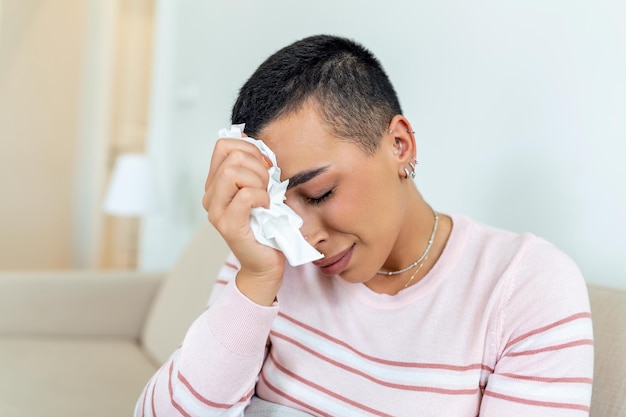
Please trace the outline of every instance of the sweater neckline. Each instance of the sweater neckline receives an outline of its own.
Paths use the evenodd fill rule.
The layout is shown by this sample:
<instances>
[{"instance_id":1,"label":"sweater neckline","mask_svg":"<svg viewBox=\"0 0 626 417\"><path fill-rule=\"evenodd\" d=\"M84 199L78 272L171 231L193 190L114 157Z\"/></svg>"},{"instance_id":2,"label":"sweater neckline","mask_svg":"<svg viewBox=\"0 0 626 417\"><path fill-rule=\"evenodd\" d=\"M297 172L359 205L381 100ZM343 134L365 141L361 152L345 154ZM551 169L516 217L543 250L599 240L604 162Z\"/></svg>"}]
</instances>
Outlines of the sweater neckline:
<instances>
[{"instance_id":1,"label":"sweater neckline","mask_svg":"<svg viewBox=\"0 0 626 417\"><path fill-rule=\"evenodd\" d=\"M428 273L418 282L401 291L394 295L382 294L373 291L363 283L350 283L337 276L336 280L349 294L364 304L376 309L392 309L401 308L428 296L447 278L448 272L458 260L466 243L470 222L465 216L451 215L452 223L452 229L445 247L438 260Z\"/></svg>"}]
</instances>

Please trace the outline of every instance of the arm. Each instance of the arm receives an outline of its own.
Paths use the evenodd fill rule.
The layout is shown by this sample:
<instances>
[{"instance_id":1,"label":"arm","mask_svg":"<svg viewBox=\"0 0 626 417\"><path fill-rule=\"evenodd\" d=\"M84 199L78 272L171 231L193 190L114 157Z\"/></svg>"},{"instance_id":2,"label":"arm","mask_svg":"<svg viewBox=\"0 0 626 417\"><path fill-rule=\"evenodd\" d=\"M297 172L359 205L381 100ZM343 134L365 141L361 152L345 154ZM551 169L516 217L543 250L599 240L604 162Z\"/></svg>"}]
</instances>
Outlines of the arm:
<instances>
[{"instance_id":1,"label":"arm","mask_svg":"<svg viewBox=\"0 0 626 417\"><path fill-rule=\"evenodd\" d=\"M561 417L588 416L591 396L593 372L593 338L588 296L583 278L577 268L567 257L544 242L536 247L515 266L515 278L510 281L509 296L502 305L498 329L499 334L498 359L495 368L486 385L480 413L480 417L503 416L530 416Z\"/></svg>"},{"instance_id":2,"label":"arm","mask_svg":"<svg viewBox=\"0 0 626 417\"><path fill-rule=\"evenodd\" d=\"M220 233L236 257L227 262L218 279L219 288L224 282L228 282L219 296L211 296L210 306L190 327L181 346L149 382L137 404L135 415L139 416L155 414L177 416L219 415L230 416L241 415L251 396L265 356L265 350L271 325L279 310L275 299L282 282L285 260L282 253L257 242L250 228L250 217L253 207L269 207L269 196L267 192L268 172L261 153L254 145L240 140L220 139L216 145L205 187L203 205L207 211L209 220Z\"/></svg>"},{"instance_id":3,"label":"arm","mask_svg":"<svg viewBox=\"0 0 626 417\"><path fill-rule=\"evenodd\" d=\"M268 307L256 304L241 293L235 284L236 262L232 256L222 269L210 299L210 305L190 327L181 345L148 383L138 401L135 416L152 415L153 409L157 415L182 416L211 415L240 416L254 391L254 386L265 356L266 345L271 325L278 311L276 303Z\"/></svg>"}]
</instances>

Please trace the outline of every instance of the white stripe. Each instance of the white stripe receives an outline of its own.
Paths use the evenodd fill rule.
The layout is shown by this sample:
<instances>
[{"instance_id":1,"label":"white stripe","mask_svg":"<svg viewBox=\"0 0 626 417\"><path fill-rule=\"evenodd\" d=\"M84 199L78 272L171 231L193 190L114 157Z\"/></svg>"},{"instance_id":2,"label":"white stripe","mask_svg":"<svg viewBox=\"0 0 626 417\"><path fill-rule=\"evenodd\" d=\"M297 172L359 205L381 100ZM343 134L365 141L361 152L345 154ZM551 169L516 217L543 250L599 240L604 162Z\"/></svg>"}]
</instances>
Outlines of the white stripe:
<instances>
[{"instance_id":1,"label":"white stripe","mask_svg":"<svg viewBox=\"0 0 626 417\"><path fill-rule=\"evenodd\" d=\"M265 377L272 386L290 396L304 403L333 416L349 416L362 415L364 411L346 403L335 397L328 395L289 376L278 370L272 360L268 360L264 366L263 373ZM274 392L270 387L265 388L273 393L271 394L278 396L284 400L290 401ZM259 384L264 384L262 378Z\"/></svg>"},{"instance_id":2,"label":"white stripe","mask_svg":"<svg viewBox=\"0 0 626 417\"><path fill-rule=\"evenodd\" d=\"M531 400L538 401L588 405L591 395L591 385L583 383L569 383L547 382L515 379L496 374L492 376L489 382L489 390L501 394Z\"/></svg>"},{"instance_id":3,"label":"white stripe","mask_svg":"<svg viewBox=\"0 0 626 417\"><path fill-rule=\"evenodd\" d=\"M317 335L279 316L274 323L274 330L296 340L320 354L344 365L359 370L366 370L366 374L388 383L415 386L421 386L452 390L458 390L477 389L480 380L481 368L464 371L457 371L448 369L414 368L384 364L367 359L344 347Z\"/></svg>"},{"instance_id":4,"label":"white stripe","mask_svg":"<svg viewBox=\"0 0 626 417\"><path fill-rule=\"evenodd\" d=\"M480 378L480 383L481 387L485 387L492 373L491 371L486 369L482 369L481 371Z\"/></svg>"},{"instance_id":5,"label":"white stripe","mask_svg":"<svg viewBox=\"0 0 626 417\"><path fill-rule=\"evenodd\" d=\"M589 318L583 318L558 326L542 333L533 335L517 343L509 348L509 352L520 352L536 350L556 345L568 343L573 341L592 338L591 329L591 323Z\"/></svg>"}]
</instances>

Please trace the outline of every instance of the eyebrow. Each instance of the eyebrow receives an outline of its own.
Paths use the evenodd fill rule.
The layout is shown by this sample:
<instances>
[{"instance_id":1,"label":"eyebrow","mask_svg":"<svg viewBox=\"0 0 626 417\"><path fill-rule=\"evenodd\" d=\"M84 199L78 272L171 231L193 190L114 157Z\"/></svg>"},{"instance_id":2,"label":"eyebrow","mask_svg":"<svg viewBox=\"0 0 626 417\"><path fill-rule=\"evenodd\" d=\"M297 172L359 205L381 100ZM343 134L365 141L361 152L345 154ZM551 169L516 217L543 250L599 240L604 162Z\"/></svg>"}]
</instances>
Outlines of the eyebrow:
<instances>
[{"instance_id":1,"label":"eyebrow","mask_svg":"<svg viewBox=\"0 0 626 417\"><path fill-rule=\"evenodd\" d=\"M322 167L304 171L298 173L289 178L289 183L287 189L290 189L298 186L306 182L311 180L322 173L326 171L330 166L326 166Z\"/></svg>"}]
</instances>

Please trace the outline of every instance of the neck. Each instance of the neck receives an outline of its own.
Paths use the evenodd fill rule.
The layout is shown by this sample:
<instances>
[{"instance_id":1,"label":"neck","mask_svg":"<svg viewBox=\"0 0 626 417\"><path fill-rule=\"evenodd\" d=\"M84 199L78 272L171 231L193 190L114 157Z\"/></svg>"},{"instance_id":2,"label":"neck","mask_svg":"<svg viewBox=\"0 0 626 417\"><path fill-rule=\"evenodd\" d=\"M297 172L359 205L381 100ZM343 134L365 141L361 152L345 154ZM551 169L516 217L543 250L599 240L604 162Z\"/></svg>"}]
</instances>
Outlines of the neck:
<instances>
[{"instance_id":1,"label":"neck","mask_svg":"<svg viewBox=\"0 0 626 417\"><path fill-rule=\"evenodd\" d=\"M381 270L376 273L380 275L392 276L401 274L415 268L421 269L424 263L427 259L431 248L433 244L438 224L438 215L431 207L431 211L433 215L433 225L432 230L429 236L425 249L417 259L409 265L405 267L398 270L390 271L385 271ZM418 272L416 271L414 274Z\"/></svg>"},{"instance_id":2,"label":"neck","mask_svg":"<svg viewBox=\"0 0 626 417\"><path fill-rule=\"evenodd\" d=\"M415 195L410 198L403 224L389 256L381 268L382 271L399 271L413 264L426 250L433 231L435 220L432 210L415 188ZM428 257L418 264L404 272L393 275L382 275L378 274L366 283L369 288L378 293L395 294L404 288L406 284L413 285L426 275L436 262L443 250L451 229L451 220L448 216L439 215L439 224L429 251Z\"/></svg>"}]
</instances>

